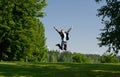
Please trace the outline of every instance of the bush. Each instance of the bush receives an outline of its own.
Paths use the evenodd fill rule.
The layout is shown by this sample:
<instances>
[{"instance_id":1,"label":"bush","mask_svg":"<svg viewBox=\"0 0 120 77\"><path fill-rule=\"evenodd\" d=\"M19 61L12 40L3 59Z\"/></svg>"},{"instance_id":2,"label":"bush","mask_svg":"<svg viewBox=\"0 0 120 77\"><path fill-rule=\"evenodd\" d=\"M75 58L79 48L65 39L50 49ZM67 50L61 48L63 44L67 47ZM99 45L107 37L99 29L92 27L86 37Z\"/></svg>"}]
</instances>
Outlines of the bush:
<instances>
[{"instance_id":1,"label":"bush","mask_svg":"<svg viewBox=\"0 0 120 77\"><path fill-rule=\"evenodd\" d=\"M83 54L78 53L74 53L72 58L73 60L73 62L80 63L89 63L89 58Z\"/></svg>"},{"instance_id":2,"label":"bush","mask_svg":"<svg viewBox=\"0 0 120 77\"><path fill-rule=\"evenodd\" d=\"M117 57L111 54L103 54L101 58L101 63L117 63L118 61Z\"/></svg>"}]
</instances>

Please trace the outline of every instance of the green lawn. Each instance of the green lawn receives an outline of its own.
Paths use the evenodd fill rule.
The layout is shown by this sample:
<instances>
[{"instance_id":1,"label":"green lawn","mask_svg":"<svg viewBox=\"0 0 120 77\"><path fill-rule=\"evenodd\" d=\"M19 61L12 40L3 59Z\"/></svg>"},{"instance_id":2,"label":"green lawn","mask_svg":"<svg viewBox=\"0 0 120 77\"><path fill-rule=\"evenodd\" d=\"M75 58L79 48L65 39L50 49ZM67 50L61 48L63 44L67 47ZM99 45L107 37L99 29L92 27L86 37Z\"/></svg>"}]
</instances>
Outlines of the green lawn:
<instances>
[{"instance_id":1,"label":"green lawn","mask_svg":"<svg viewBox=\"0 0 120 77\"><path fill-rule=\"evenodd\" d=\"M83 64L67 63L31 63L15 62L0 62L0 77L120 77L120 64Z\"/></svg>"}]
</instances>

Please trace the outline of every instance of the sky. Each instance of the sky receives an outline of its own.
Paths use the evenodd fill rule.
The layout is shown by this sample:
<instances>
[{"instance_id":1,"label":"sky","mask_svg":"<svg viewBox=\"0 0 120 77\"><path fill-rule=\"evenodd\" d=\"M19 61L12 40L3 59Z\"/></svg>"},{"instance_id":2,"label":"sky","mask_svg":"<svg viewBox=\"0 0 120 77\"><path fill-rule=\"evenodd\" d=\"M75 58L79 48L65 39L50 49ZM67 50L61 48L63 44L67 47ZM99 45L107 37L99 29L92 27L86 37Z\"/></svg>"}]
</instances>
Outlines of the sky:
<instances>
[{"instance_id":1,"label":"sky","mask_svg":"<svg viewBox=\"0 0 120 77\"><path fill-rule=\"evenodd\" d=\"M49 6L45 7L44 11L46 14L46 16L40 20L43 22L43 23L45 27L45 34L47 39L46 42L47 45L50 50L59 50L58 47L55 46L56 44L61 42L61 39L59 35L53 28L53 26L56 26L59 30L64 29L65 31L69 29L72 25L72 30L70 32L70 38L68 42L68 50L72 52L77 52L85 54L103 54L106 50L105 46L100 48L98 45L99 41L96 39L99 35L101 31L100 31L104 26L101 22L101 18L96 16L97 12L97 9L101 7L101 4L96 3L95 0L47 0L48 5Z\"/></svg>"}]
</instances>

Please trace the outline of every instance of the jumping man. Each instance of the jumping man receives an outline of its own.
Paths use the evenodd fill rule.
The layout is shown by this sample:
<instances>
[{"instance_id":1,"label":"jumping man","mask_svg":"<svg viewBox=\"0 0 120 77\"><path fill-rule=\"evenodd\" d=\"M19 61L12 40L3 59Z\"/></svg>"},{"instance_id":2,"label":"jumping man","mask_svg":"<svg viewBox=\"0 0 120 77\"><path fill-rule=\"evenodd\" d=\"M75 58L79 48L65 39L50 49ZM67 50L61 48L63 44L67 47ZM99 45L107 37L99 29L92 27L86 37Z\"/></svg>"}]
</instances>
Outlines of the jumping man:
<instances>
[{"instance_id":1,"label":"jumping man","mask_svg":"<svg viewBox=\"0 0 120 77\"><path fill-rule=\"evenodd\" d=\"M67 42L69 39L69 33L72 28L69 28L68 31L64 31L62 28L60 32L54 25L54 28L59 34L61 38L61 44L57 44L55 45L59 47L59 49L63 50L67 50Z\"/></svg>"}]
</instances>

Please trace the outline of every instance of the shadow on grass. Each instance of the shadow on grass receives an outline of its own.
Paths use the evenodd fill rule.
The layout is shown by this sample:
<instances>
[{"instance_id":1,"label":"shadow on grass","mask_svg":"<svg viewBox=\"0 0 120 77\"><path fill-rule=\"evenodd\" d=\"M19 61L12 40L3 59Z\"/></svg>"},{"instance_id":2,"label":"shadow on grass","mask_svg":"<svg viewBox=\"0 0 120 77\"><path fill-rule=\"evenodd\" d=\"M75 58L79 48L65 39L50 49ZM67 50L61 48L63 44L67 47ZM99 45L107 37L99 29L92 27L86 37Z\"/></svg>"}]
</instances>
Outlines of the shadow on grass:
<instances>
[{"instance_id":1,"label":"shadow on grass","mask_svg":"<svg viewBox=\"0 0 120 77\"><path fill-rule=\"evenodd\" d=\"M26 77L119 77L120 75L120 63L119 65L111 64L81 64L65 63L36 63L38 64L34 63L35 64L27 63L14 63L8 64L10 63L2 64L1 62L0 67L0 77L2 76L5 77L23 77L21 76Z\"/></svg>"}]
</instances>

